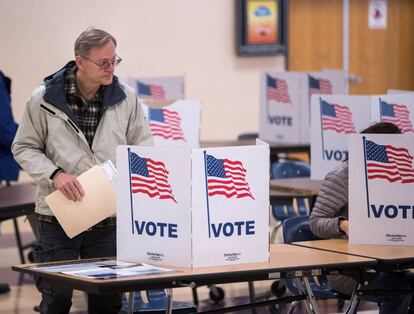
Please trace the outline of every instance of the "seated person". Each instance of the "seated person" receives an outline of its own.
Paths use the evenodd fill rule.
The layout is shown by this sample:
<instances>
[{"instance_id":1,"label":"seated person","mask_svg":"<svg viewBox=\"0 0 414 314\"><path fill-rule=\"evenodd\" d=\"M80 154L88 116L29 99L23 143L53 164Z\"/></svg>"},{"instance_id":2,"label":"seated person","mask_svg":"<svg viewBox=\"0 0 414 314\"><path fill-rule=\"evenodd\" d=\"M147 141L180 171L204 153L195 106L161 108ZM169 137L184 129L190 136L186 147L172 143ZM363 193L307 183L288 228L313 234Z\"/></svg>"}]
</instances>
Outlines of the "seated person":
<instances>
[{"instance_id":1,"label":"seated person","mask_svg":"<svg viewBox=\"0 0 414 314\"><path fill-rule=\"evenodd\" d=\"M345 162L327 174L325 178L314 206L310 215L310 229L316 235L322 238L335 238L348 237L348 161ZM373 277L363 289L368 289L372 290L381 289L411 289L412 275L408 272L399 271L397 272L380 272L374 275ZM411 295L391 295L387 296L363 296L363 300L377 302L379 306L379 314L391 313L395 314L408 313L411 297ZM347 295L351 295L358 282L351 277L344 275L327 276L329 281L334 290ZM393 124L383 122L372 125L360 133L385 133L400 134L401 132L398 127Z\"/></svg>"}]
</instances>

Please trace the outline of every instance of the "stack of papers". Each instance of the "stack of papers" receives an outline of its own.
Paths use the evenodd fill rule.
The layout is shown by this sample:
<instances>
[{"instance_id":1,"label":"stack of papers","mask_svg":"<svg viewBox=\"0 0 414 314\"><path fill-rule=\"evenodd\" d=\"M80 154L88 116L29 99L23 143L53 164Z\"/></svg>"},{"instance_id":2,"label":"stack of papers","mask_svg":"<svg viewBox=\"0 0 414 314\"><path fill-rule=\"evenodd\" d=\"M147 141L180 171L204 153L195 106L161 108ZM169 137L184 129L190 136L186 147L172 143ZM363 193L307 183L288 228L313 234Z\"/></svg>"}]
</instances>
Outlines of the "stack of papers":
<instances>
[{"instance_id":1,"label":"stack of papers","mask_svg":"<svg viewBox=\"0 0 414 314\"><path fill-rule=\"evenodd\" d=\"M49 272L61 273L90 279L112 279L130 276L140 276L158 274L175 271L173 270L159 267L143 263L126 262L114 260L101 260L99 261L89 262L79 261L63 264L53 264L30 267L34 270L39 270Z\"/></svg>"}]
</instances>

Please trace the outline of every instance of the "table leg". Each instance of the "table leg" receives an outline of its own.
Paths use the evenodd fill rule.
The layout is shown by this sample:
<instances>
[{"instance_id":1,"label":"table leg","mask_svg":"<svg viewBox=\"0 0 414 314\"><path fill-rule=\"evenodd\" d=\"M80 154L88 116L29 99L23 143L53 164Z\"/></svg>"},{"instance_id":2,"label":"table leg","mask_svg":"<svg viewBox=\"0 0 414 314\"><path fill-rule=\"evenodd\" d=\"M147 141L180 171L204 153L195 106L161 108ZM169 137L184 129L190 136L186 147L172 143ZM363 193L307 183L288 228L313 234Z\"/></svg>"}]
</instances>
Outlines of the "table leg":
<instances>
[{"instance_id":1,"label":"table leg","mask_svg":"<svg viewBox=\"0 0 414 314\"><path fill-rule=\"evenodd\" d=\"M132 291L128 293L128 314L133 314L134 304L134 291Z\"/></svg>"},{"instance_id":2,"label":"table leg","mask_svg":"<svg viewBox=\"0 0 414 314\"><path fill-rule=\"evenodd\" d=\"M316 303L312 305L312 298L314 297L312 291L309 286L304 286L303 282L305 282L305 277L302 278L296 278L297 285L302 294L306 294L307 299L302 303L306 306L305 307L306 311L308 314L319 313Z\"/></svg>"},{"instance_id":3,"label":"table leg","mask_svg":"<svg viewBox=\"0 0 414 314\"><path fill-rule=\"evenodd\" d=\"M18 225L17 218L13 218L13 221L15 232L16 241L18 246L20 258L22 264L25 264L25 260L24 256L23 247L21 239Z\"/></svg>"},{"instance_id":4,"label":"table leg","mask_svg":"<svg viewBox=\"0 0 414 314\"><path fill-rule=\"evenodd\" d=\"M172 288L167 288L166 290L165 288L166 297L167 295L166 312L167 314L171 314L172 313L173 303L173 295Z\"/></svg>"},{"instance_id":5,"label":"table leg","mask_svg":"<svg viewBox=\"0 0 414 314\"><path fill-rule=\"evenodd\" d=\"M315 313L319 313L318 305L317 305L315 296L314 295L309 283L309 279L307 277L303 277L303 282L304 280L305 287L308 297L308 299L312 308L312 311Z\"/></svg>"},{"instance_id":6,"label":"table leg","mask_svg":"<svg viewBox=\"0 0 414 314\"><path fill-rule=\"evenodd\" d=\"M352 314L356 313L360 302L360 300L359 296L357 292L361 287L361 284L358 284L354 290L352 294L350 304L348 308L345 313L348 314Z\"/></svg>"},{"instance_id":7,"label":"table leg","mask_svg":"<svg viewBox=\"0 0 414 314\"><path fill-rule=\"evenodd\" d=\"M253 303L256 301L256 297L255 293L254 282L250 281L248 283L249 294L250 298L250 302ZM252 308L252 314L256 314L257 312L255 308Z\"/></svg>"}]
</instances>

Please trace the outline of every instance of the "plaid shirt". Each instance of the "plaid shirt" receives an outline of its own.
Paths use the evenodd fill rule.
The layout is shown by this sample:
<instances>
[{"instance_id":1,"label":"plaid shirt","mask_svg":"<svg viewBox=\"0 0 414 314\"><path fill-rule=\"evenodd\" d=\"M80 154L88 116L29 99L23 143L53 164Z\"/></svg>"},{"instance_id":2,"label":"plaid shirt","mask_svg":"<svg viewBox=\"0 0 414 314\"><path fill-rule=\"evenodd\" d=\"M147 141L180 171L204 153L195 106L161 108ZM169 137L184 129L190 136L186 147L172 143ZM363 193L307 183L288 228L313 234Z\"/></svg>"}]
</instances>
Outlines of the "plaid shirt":
<instances>
[{"instance_id":1,"label":"plaid shirt","mask_svg":"<svg viewBox=\"0 0 414 314\"><path fill-rule=\"evenodd\" d=\"M76 66L67 71L65 83L65 92L69 106L73 113L79 126L86 138L90 147L92 146L93 139L102 113L101 107L103 87L101 87L95 97L88 102L81 94L76 85L75 74L77 69ZM108 218L100 222L93 227L104 227L116 225L116 217L108 217ZM58 220L53 216L36 214L37 219L40 220L52 223L59 224Z\"/></svg>"},{"instance_id":2,"label":"plaid shirt","mask_svg":"<svg viewBox=\"0 0 414 314\"><path fill-rule=\"evenodd\" d=\"M80 128L88 142L88 143L91 148L93 140L102 112L102 95L103 87L101 87L96 95L89 101L84 98L80 92L76 84L75 74L78 67L75 66L67 72L65 83L65 91L69 107L72 111Z\"/></svg>"}]
</instances>

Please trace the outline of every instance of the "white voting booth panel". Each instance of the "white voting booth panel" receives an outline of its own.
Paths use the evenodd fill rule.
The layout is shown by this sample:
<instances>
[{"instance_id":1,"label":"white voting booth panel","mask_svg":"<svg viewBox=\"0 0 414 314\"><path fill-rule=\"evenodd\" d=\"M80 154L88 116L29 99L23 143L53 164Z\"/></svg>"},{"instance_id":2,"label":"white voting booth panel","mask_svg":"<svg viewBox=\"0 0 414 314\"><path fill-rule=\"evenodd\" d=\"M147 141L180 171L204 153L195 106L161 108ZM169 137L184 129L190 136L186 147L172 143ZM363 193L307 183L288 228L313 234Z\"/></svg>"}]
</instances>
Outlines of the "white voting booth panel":
<instances>
[{"instance_id":1,"label":"white voting booth panel","mask_svg":"<svg viewBox=\"0 0 414 314\"><path fill-rule=\"evenodd\" d=\"M344 161L348 159L348 138L350 134L358 133L363 129L369 126L371 119L371 101L369 96L331 95L312 95L311 100L311 179L323 179L328 172Z\"/></svg>"},{"instance_id":2,"label":"white voting booth panel","mask_svg":"<svg viewBox=\"0 0 414 314\"><path fill-rule=\"evenodd\" d=\"M406 134L358 134L350 136L349 149L349 243L365 244L414 245L414 230L413 226L414 214L413 210L414 180L413 160L414 150L414 136Z\"/></svg>"},{"instance_id":3,"label":"white voting booth panel","mask_svg":"<svg viewBox=\"0 0 414 314\"><path fill-rule=\"evenodd\" d=\"M306 144L310 142L310 96L314 94L347 94L347 77L346 72L338 70L327 70L319 72L266 72L261 75L261 91L260 130L259 137L267 141L296 144L302 143Z\"/></svg>"},{"instance_id":4,"label":"white voting booth panel","mask_svg":"<svg viewBox=\"0 0 414 314\"><path fill-rule=\"evenodd\" d=\"M301 105L300 132L300 143L310 143L310 132L311 134L310 125L311 120L310 111L310 99L312 95L323 95L338 94L343 95L347 94L347 76L345 71L334 70L324 70L326 71L316 72L302 73L302 86L303 86L301 99L302 103Z\"/></svg>"},{"instance_id":5,"label":"white voting booth panel","mask_svg":"<svg viewBox=\"0 0 414 314\"><path fill-rule=\"evenodd\" d=\"M403 133L414 133L413 125L414 117L414 93L406 93L404 94L391 94L375 96L371 96L372 112L372 121L379 122L389 122L394 124L398 126Z\"/></svg>"},{"instance_id":6,"label":"white voting booth panel","mask_svg":"<svg viewBox=\"0 0 414 314\"><path fill-rule=\"evenodd\" d=\"M137 90L137 92L140 98L165 99L185 99L184 86L184 76L161 76L159 77L153 77L131 78L128 79L128 83Z\"/></svg>"},{"instance_id":7,"label":"white voting booth panel","mask_svg":"<svg viewBox=\"0 0 414 314\"><path fill-rule=\"evenodd\" d=\"M266 72L261 75L261 93L260 126L259 137L265 141L293 143L299 143L300 137L301 83L301 73L287 72Z\"/></svg>"},{"instance_id":8,"label":"white voting booth panel","mask_svg":"<svg viewBox=\"0 0 414 314\"><path fill-rule=\"evenodd\" d=\"M182 147L195 148L199 147L201 101L178 100L169 105L158 108L149 107L143 104L143 109L146 115L150 129L154 139L154 145L161 147Z\"/></svg>"},{"instance_id":9,"label":"white voting booth panel","mask_svg":"<svg viewBox=\"0 0 414 314\"><path fill-rule=\"evenodd\" d=\"M259 140L260 144L253 146L199 149L121 146L117 150L117 259L122 260L185 267L216 266L220 265L268 261L269 254L269 146Z\"/></svg>"},{"instance_id":10,"label":"white voting booth panel","mask_svg":"<svg viewBox=\"0 0 414 314\"><path fill-rule=\"evenodd\" d=\"M262 144L246 147L195 149L192 154L192 189L193 253L193 266L208 266L225 264L268 261L269 255L269 146L260 141ZM225 171L227 177L233 176L233 181L222 177Z\"/></svg>"}]
</instances>

